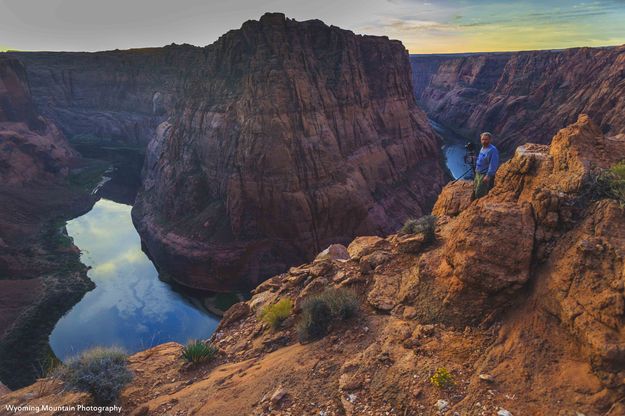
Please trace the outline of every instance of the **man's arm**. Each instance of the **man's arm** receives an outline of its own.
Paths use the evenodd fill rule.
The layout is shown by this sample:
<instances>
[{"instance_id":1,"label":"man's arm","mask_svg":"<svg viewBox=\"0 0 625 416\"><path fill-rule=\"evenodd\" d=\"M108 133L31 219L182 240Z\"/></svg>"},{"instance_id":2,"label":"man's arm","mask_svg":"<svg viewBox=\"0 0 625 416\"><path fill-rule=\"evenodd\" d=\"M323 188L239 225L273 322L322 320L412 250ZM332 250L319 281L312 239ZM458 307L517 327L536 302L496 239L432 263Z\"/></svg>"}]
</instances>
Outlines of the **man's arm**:
<instances>
[{"instance_id":1,"label":"man's arm","mask_svg":"<svg viewBox=\"0 0 625 416\"><path fill-rule=\"evenodd\" d=\"M496 148L491 152L488 171L486 175L490 178L494 178L494 177L499 166L499 154L497 149Z\"/></svg>"}]
</instances>

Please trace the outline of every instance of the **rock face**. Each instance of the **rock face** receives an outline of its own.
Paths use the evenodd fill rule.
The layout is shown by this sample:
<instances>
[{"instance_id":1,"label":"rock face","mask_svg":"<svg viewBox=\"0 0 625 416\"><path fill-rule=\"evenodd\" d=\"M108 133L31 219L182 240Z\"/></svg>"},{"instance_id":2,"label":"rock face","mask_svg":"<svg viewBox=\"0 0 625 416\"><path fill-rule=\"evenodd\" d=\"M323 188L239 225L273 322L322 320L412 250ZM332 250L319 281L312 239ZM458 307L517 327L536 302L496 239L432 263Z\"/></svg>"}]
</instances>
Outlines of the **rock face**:
<instances>
[{"instance_id":1,"label":"rock face","mask_svg":"<svg viewBox=\"0 0 625 416\"><path fill-rule=\"evenodd\" d=\"M517 146L527 142L548 144L553 132L575 121L579 113L588 113L607 136L625 135L625 121L622 115L625 111L625 45L619 47L603 48L578 48L559 51L540 51L509 53L477 54L442 56L412 56L411 61L413 69L417 99L430 117L467 136L475 136L482 131L492 131L495 135L496 144L510 155Z\"/></svg>"},{"instance_id":2,"label":"rock face","mask_svg":"<svg viewBox=\"0 0 625 416\"><path fill-rule=\"evenodd\" d=\"M624 306L625 210L617 201L599 196L589 197L588 187L595 172L625 158L625 141L609 140L587 116L580 116L577 122L555 134L551 146L531 144L522 145L497 173L494 190L478 201L440 204L435 240L407 253L401 249L404 240L418 235L356 238L347 248L350 259L321 257L312 263L294 267L256 287L250 300L233 306L210 340L220 351L215 360L192 372L179 358L182 346L170 342L130 357L130 365L137 375L119 402L128 414L269 414L402 414L439 415L443 406L445 414L588 415L623 416L625 323ZM297 340L297 324L305 297L327 288L349 288L357 295L358 315L348 320L332 320L329 334L317 341L300 344ZM89 397L65 392L60 381L42 380L34 386L0 397L0 404L85 403ZM259 317L258 311L287 297L295 303L293 314L276 331L270 329ZM443 367L454 382L440 389L430 377ZM443 192L447 201L463 201L470 188L455 185L453 192ZM452 215L445 215L445 207L452 207Z\"/></svg>"},{"instance_id":3,"label":"rock face","mask_svg":"<svg viewBox=\"0 0 625 416\"><path fill-rule=\"evenodd\" d=\"M77 156L54 124L38 115L32 100L26 75L23 65L16 59L0 55L0 182L4 185L13 185L36 180L44 180L67 175L69 161Z\"/></svg>"},{"instance_id":4,"label":"rock face","mask_svg":"<svg viewBox=\"0 0 625 416\"><path fill-rule=\"evenodd\" d=\"M15 58L0 55L0 381L11 388L17 388L32 383L41 374L42 364L49 360L50 349L47 338L56 323L94 284L86 277L86 267L80 263L78 250L64 232L61 220L84 213L95 202L88 192L68 184L66 177L71 167L78 163L77 154L69 145L64 136L51 121L39 115L32 100L25 70L22 64Z\"/></svg>"},{"instance_id":5,"label":"rock face","mask_svg":"<svg viewBox=\"0 0 625 416\"><path fill-rule=\"evenodd\" d=\"M18 58L26 67L34 100L43 115L55 121L68 138L83 135L115 140L130 145L145 147L154 134L157 126L166 119L167 111L172 105L177 87L184 78L184 73L202 61L202 48L185 45L167 47L91 53L51 52L13 52L8 55Z\"/></svg>"},{"instance_id":6,"label":"rock face","mask_svg":"<svg viewBox=\"0 0 625 416\"><path fill-rule=\"evenodd\" d=\"M298 22L277 14L267 14L258 21L248 21L238 30L231 31L203 50L203 60L189 76L168 122L162 123L148 147L144 185L133 211L133 218L153 258L162 270L167 271L183 284L196 288L213 289L252 286L261 279L301 261L308 260L331 243L345 243L358 234L388 233L395 230L405 219L428 211L444 181L438 142L413 97L408 57L402 43L378 37L361 36L315 21Z\"/></svg>"}]
</instances>

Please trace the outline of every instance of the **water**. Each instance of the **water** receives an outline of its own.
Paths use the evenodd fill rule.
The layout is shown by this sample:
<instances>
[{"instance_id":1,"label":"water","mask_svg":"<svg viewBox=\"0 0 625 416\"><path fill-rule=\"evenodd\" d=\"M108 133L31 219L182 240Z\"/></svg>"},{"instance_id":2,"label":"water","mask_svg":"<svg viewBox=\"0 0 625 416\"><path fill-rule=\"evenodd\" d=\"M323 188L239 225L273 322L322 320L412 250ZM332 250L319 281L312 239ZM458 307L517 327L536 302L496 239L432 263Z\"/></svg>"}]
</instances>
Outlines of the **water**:
<instances>
[{"instance_id":1,"label":"water","mask_svg":"<svg viewBox=\"0 0 625 416\"><path fill-rule=\"evenodd\" d=\"M59 359L65 359L85 349L95 346L120 346L130 353L142 350L164 342L173 341L184 343L190 339L204 339L210 336L218 324L219 318L195 306L197 300L174 290L172 286L159 279L157 270L142 250L140 238L131 221L131 206L106 199L100 199L89 213L67 222L67 231L82 252L81 261L91 268L87 274L97 287L87 294L64 316L57 323L50 337L50 345Z\"/></svg>"},{"instance_id":2,"label":"water","mask_svg":"<svg viewBox=\"0 0 625 416\"><path fill-rule=\"evenodd\" d=\"M442 125L433 120L429 119L430 124L435 131L442 137L444 142L443 149L446 164L454 179L458 179L461 175L465 179L472 179L473 173L469 164L465 162L466 151L465 146L468 140L459 135Z\"/></svg>"}]
</instances>

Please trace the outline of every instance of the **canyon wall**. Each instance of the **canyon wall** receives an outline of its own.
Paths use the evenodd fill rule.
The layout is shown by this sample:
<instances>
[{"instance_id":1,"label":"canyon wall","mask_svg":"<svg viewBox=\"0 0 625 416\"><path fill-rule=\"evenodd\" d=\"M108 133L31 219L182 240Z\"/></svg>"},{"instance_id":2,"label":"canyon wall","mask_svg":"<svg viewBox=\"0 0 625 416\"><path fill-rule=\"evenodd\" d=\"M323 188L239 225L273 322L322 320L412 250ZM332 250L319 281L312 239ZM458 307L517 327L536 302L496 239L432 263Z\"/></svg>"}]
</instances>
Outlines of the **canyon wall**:
<instances>
[{"instance_id":1,"label":"canyon wall","mask_svg":"<svg viewBox=\"0 0 625 416\"><path fill-rule=\"evenodd\" d=\"M71 148L62 134L53 123L39 115L36 109L31 96L26 73L22 64L16 59L5 56L0 56L0 184L5 185L16 185L35 180L39 181L67 175L69 162L78 155Z\"/></svg>"},{"instance_id":2,"label":"canyon wall","mask_svg":"<svg viewBox=\"0 0 625 416\"><path fill-rule=\"evenodd\" d=\"M393 232L408 217L426 214L445 180L440 164L439 143L413 98L409 57L401 43L380 37L361 36L315 21L298 22L277 14L266 14L258 21L248 21L238 30L230 31L213 44L204 48L202 61L189 72L169 120L160 125L154 140L150 142L146 159L144 184L133 211L134 221L158 267L186 285L209 290L253 286L263 278L306 260L331 242L345 242L359 234Z\"/></svg>"},{"instance_id":3,"label":"canyon wall","mask_svg":"<svg viewBox=\"0 0 625 416\"><path fill-rule=\"evenodd\" d=\"M89 191L72 185L68 177L72 172L86 168L55 124L39 114L31 96L26 72L23 65L13 57L0 54L0 381L12 388L28 385L41 375L51 356L48 337L56 323L94 284L86 277L86 267L79 262L79 251L65 234L64 220L88 211L94 200Z\"/></svg>"},{"instance_id":4,"label":"canyon wall","mask_svg":"<svg viewBox=\"0 0 625 416\"><path fill-rule=\"evenodd\" d=\"M607 135L625 134L625 120L622 116L625 112L625 46L605 48L577 48L558 51L533 51L525 52L427 56L415 55L411 57L417 100L430 117L466 136L476 138L481 131L492 131L495 135L495 143L509 156L518 145L528 142L547 144L550 140L552 132L575 121L579 113L588 113Z\"/></svg>"},{"instance_id":5,"label":"canyon wall","mask_svg":"<svg viewBox=\"0 0 625 416\"><path fill-rule=\"evenodd\" d=\"M134 146L145 147L154 134L156 127L166 118L167 110L171 105L178 85L184 81L184 70L192 67L202 54L202 48L185 45L171 45L163 48L154 48L108 51L92 53L52 52L11 52L11 56L18 58L26 66L34 100L43 115L54 120L69 138L79 135L111 140Z\"/></svg>"}]
</instances>

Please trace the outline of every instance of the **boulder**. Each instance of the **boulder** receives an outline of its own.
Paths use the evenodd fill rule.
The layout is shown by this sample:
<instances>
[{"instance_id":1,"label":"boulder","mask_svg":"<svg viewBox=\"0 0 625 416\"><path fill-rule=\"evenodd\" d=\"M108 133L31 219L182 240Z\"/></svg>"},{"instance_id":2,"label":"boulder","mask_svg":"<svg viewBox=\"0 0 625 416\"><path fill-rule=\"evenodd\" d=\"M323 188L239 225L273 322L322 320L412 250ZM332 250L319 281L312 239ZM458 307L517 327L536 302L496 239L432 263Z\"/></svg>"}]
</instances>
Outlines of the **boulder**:
<instances>
[{"instance_id":1,"label":"boulder","mask_svg":"<svg viewBox=\"0 0 625 416\"><path fill-rule=\"evenodd\" d=\"M349 254L352 259L359 259L362 257L372 253L372 252L380 250L390 250L390 243L386 240L380 237L376 236L361 236L354 239L349 245L347 249Z\"/></svg>"}]
</instances>

